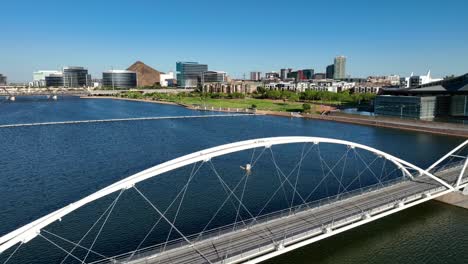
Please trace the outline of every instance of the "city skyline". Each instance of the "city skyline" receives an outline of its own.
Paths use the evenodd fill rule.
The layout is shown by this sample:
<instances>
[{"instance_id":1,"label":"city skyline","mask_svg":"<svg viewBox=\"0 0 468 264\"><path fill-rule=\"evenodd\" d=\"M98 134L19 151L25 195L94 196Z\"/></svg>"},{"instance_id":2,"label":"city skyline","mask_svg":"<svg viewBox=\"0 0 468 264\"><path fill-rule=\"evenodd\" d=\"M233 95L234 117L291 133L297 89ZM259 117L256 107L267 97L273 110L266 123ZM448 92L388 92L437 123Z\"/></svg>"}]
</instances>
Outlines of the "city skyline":
<instances>
[{"instance_id":1,"label":"city skyline","mask_svg":"<svg viewBox=\"0 0 468 264\"><path fill-rule=\"evenodd\" d=\"M346 56L348 61L347 74L356 77L393 74L408 75L412 72L422 74L430 70L439 77L451 74L459 75L466 72L468 48L465 44L468 39L468 19L463 12L468 4L462 1L454 0L446 2L427 1L424 5L397 0L390 3L377 3L371 6L362 1L336 1L332 4L300 1L296 5L284 6L277 2L256 2L238 1L215 6L212 1L191 2L182 0L176 3L147 1L142 1L137 5L127 0L111 6L107 1L93 2L83 1L82 5L70 7L53 1L24 5L18 2L7 2L4 7L7 11L0 19L4 26L3 35L8 41L0 42L0 73L7 75L10 82L24 82L32 80L32 71L58 69L70 65L76 65L88 68L91 75L99 76L102 71L112 69L124 69L139 59L161 71L175 71L175 61L197 61L208 64L213 69L227 71L233 78L241 78L253 71L265 72L285 68L304 69L313 68L317 72L325 72L326 66L333 63L333 58L340 55ZM277 14L292 23L277 23L270 14Z\"/></svg>"}]
</instances>

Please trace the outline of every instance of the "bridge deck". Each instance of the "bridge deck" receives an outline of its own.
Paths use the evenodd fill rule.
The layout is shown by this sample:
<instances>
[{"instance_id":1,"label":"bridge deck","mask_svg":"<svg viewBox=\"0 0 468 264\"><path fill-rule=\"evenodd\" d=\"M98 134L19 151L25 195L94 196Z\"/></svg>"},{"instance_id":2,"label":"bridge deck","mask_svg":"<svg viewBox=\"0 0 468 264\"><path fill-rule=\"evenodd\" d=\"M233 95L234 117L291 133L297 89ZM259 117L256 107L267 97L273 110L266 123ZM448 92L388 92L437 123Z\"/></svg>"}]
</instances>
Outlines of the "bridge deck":
<instances>
[{"instance_id":1,"label":"bridge deck","mask_svg":"<svg viewBox=\"0 0 468 264\"><path fill-rule=\"evenodd\" d=\"M139 252L128 262L128 255L115 258L119 263L208 263L207 259L212 263L218 263L224 261L224 263L234 263L250 257L274 251L277 247L279 241L287 245L296 243L305 239L323 234L328 231L325 227L335 228L362 220L365 212L372 215L397 207L396 201L408 202L423 198L426 193L435 194L447 189L429 178L422 177L415 181L404 181L363 194L358 195L315 208L303 210L287 216L251 225L249 228L239 229L196 242L191 246L187 245L168 247L163 253L159 253L162 248L155 248L151 250ZM438 173L437 176L449 182L455 182L461 170L455 168Z\"/></svg>"}]
</instances>

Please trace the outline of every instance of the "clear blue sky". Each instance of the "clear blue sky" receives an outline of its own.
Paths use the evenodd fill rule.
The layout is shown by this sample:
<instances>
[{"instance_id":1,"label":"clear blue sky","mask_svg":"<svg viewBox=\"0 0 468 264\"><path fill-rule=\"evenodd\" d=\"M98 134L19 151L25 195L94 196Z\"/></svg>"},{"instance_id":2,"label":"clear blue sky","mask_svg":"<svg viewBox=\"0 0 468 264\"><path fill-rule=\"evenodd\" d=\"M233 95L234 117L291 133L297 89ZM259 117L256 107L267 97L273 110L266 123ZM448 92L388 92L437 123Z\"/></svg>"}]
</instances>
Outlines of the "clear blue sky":
<instances>
[{"instance_id":1,"label":"clear blue sky","mask_svg":"<svg viewBox=\"0 0 468 264\"><path fill-rule=\"evenodd\" d=\"M300 68L313 68L318 72L323 72L337 54L348 56L348 74L358 77L379 74L396 74L423 73L430 68L436 77L448 74L460 74L468 72L468 0L386 1L339 0L329 1L298 0L292 1L237 0L233 1L191 0L161 1L157 0L91 1L87 0L73 1L16 1L2 1L0 49L0 73L6 74L10 81L30 81L34 70L56 69L69 65L87 66L91 73L100 77L103 70L125 68L138 59L162 71L174 70L176 61L197 61L209 64L209 69L226 71L235 77L241 77L245 73L255 70L261 71L278 70L283 67Z\"/></svg>"}]
</instances>

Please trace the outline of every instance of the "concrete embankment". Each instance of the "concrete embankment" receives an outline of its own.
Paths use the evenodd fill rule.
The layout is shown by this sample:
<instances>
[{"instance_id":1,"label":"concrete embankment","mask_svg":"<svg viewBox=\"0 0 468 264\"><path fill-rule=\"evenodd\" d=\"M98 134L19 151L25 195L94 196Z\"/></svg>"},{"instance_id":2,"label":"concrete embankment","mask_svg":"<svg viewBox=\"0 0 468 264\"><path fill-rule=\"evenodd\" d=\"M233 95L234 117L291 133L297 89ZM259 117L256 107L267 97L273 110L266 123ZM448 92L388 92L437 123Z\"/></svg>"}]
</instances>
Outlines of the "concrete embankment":
<instances>
[{"instance_id":1,"label":"concrete embankment","mask_svg":"<svg viewBox=\"0 0 468 264\"><path fill-rule=\"evenodd\" d=\"M353 115L349 114L333 113L329 115L309 114L305 114L285 112L273 111L258 110L254 112L260 114L287 117L294 117L346 123L370 126L396 129L429 133L468 138L468 126L461 124L436 122L432 121L412 120L384 117L370 117ZM196 110L201 110L227 112L240 112L253 111L251 110L232 108L213 108L211 107L205 108L188 105L165 101L157 101L145 99L133 99L108 96L91 96L81 98L97 98L102 99L104 98L122 100L154 103L161 104L177 105Z\"/></svg>"},{"instance_id":2,"label":"concrete embankment","mask_svg":"<svg viewBox=\"0 0 468 264\"><path fill-rule=\"evenodd\" d=\"M449 204L467 209L468 209L468 195L464 195L464 194L460 192L455 192L457 193L453 193L447 194L441 197L436 198L435 200L441 202L448 204Z\"/></svg>"}]
</instances>

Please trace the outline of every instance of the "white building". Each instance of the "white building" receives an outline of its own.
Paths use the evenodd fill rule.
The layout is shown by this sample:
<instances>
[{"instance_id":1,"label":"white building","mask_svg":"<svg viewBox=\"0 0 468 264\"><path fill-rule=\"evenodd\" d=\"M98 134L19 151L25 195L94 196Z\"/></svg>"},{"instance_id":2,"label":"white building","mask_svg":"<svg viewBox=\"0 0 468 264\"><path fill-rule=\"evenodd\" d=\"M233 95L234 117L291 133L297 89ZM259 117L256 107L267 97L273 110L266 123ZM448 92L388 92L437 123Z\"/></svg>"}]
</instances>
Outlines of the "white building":
<instances>
[{"instance_id":1,"label":"white building","mask_svg":"<svg viewBox=\"0 0 468 264\"><path fill-rule=\"evenodd\" d=\"M32 86L37 87L45 87L46 85L45 81L46 77L47 77L54 74L62 74L62 72L53 70L43 70L39 71L33 72L33 81Z\"/></svg>"},{"instance_id":2,"label":"white building","mask_svg":"<svg viewBox=\"0 0 468 264\"><path fill-rule=\"evenodd\" d=\"M431 73L431 71L428 71L427 75L418 76L411 73L410 77L404 77L400 78L400 87L404 88L408 88L415 87L421 85L423 85L429 83L443 80L444 79L436 78L432 78Z\"/></svg>"},{"instance_id":3,"label":"white building","mask_svg":"<svg viewBox=\"0 0 468 264\"><path fill-rule=\"evenodd\" d=\"M273 82L265 84L265 88L267 89L274 90L284 90L295 91L296 89L296 84L292 82Z\"/></svg>"},{"instance_id":4,"label":"white building","mask_svg":"<svg viewBox=\"0 0 468 264\"><path fill-rule=\"evenodd\" d=\"M174 72L171 71L167 73L161 73L160 76L160 85L163 87L167 87L174 84L175 77Z\"/></svg>"}]
</instances>

